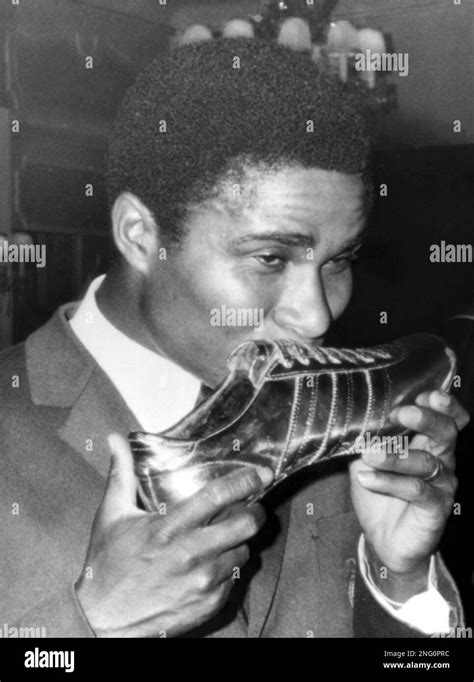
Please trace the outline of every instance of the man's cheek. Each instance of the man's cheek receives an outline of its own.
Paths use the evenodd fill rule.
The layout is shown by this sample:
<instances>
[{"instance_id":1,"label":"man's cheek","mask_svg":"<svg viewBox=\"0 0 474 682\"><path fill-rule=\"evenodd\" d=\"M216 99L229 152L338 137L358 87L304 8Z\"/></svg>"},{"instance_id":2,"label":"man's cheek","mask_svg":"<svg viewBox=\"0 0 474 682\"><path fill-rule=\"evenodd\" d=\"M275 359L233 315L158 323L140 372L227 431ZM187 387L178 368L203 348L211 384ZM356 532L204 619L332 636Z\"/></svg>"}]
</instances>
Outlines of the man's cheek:
<instances>
[{"instance_id":1,"label":"man's cheek","mask_svg":"<svg viewBox=\"0 0 474 682\"><path fill-rule=\"evenodd\" d=\"M341 316L347 307L350 301L353 287L352 284L352 274L349 269L348 272L343 274L341 277L326 288L326 295L331 313L334 320Z\"/></svg>"}]
</instances>

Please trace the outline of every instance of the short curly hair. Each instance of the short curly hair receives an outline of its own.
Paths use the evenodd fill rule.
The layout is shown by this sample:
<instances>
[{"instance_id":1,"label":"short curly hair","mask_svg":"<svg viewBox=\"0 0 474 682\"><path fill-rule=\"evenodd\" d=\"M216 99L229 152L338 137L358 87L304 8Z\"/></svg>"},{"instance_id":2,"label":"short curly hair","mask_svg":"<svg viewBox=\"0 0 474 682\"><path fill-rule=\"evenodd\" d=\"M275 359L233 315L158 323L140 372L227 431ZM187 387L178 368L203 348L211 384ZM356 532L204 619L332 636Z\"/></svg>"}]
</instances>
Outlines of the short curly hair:
<instances>
[{"instance_id":1,"label":"short curly hair","mask_svg":"<svg viewBox=\"0 0 474 682\"><path fill-rule=\"evenodd\" d=\"M208 199L227 173L249 163L271 168L289 164L364 175L368 166L370 141L365 122L354 101L335 79L325 74L304 54L274 43L259 40L238 38L215 40L184 46L149 64L126 94L120 107L110 140L107 175L108 197L111 206L121 191L131 191L144 203L159 222L165 238L177 244L184 233L188 205Z\"/></svg>"}]
</instances>

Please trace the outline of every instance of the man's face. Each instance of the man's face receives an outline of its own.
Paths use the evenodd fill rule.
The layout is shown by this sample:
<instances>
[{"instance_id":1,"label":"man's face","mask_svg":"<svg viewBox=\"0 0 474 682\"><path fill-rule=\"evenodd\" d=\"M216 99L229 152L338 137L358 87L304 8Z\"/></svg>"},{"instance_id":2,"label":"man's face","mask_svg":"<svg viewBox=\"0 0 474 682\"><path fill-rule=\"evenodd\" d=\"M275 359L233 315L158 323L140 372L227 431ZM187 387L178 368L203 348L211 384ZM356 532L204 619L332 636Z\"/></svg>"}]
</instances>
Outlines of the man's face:
<instances>
[{"instance_id":1,"label":"man's face","mask_svg":"<svg viewBox=\"0 0 474 682\"><path fill-rule=\"evenodd\" d=\"M242 187L238 196L234 185L224 185L217 199L197 207L191 213L181 251L167 253L167 260L156 259L143 291L141 311L146 326L158 348L167 356L212 387L227 375L226 360L231 351L245 340L261 338L273 339L282 338L320 345L332 321L342 314L349 301L352 288L351 264L360 245L364 222L363 187L360 177L315 169L286 168L278 171L255 171Z\"/></svg>"}]
</instances>

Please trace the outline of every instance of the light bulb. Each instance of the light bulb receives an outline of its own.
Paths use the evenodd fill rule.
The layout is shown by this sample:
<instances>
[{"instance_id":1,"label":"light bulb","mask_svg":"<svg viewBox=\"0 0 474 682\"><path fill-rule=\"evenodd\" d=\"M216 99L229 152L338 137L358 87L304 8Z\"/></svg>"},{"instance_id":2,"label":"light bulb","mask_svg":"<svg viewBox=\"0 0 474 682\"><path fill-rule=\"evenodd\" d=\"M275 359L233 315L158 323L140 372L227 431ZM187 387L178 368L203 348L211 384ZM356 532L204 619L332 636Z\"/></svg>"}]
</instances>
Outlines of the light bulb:
<instances>
[{"instance_id":1,"label":"light bulb","mask_svg":"<svg viewBox=\"0 0 474 682\"><path fill-rule=\"evenodd\" d=\"M282 23L278 38L278 42L297 51L312 50L311 34L308 22L299 18L288 18Z\"/></svg>"},{"instance_id":2,"label":"light bulb","mask_svg":"<svg viewBox=\"0 0 474 682\"><path fill-rule=\"evenodd\" d=\"M177 40L178 45L182 46L187 44L201 42L214 39L211 30L207 27L203 25L196 24L187 28Z\"/></svg>"},{"instance_id":3,"label":"light bulb","mask_svg":"<svg viewBox=\"0 0 474 682\"><path fill-rule=\"evenodd\" d=\"M330 23L330 25L327 37L327 49L329 53L351 53L358 45L358 31L350 22L343 20L339 21Z\"/></svg>"},{"instance_id":4,"label":"light bulb","mask_svg":"<svg viewBox=\"0 0 474 682\"><path fill-rule=\"evenodd\" d=\"M230 20L225 26L222 34L224 38L254 38L254 31L253 27L251 23L244 20L236 19L234 20Z\"/></svg>"},{"instance_id":5,"label":"light bulb","mask_svg":"<svg viewBox=\"0 0 474 682\"><path fill-rule=\"evenodd\" d=\"M358 30L358 39L357 46L362 51L370 50L371 53L381 54L386 51L385 39L381 31L368 28Z\"/></svg>"}]
</instances>

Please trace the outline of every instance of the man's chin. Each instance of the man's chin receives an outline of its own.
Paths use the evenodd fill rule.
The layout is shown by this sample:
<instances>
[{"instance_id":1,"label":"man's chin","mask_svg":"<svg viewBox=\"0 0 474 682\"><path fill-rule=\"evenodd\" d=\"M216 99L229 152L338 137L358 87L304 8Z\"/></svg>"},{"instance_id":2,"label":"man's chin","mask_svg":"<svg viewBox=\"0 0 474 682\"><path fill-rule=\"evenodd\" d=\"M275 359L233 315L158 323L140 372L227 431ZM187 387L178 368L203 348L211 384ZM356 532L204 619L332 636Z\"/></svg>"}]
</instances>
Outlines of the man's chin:
<instances>
[{"instance_id":1,"label":"man's chin","mask_svg":"<svg viewBox=\"0 0 474 682\"><path fill-rule=\"evenodd\" d=\"M241 338L234 343L219 349L213 347L209 353L209 348L202 351L202 360L206 362L206 367L201 367L198 373L198 378L207 386L211 388L215 388L225 380L229 373L229 369L227 363L233 351L243 343L250 340L256 340L253 338L249 339Z\"/></svg>"}]
</instances>

